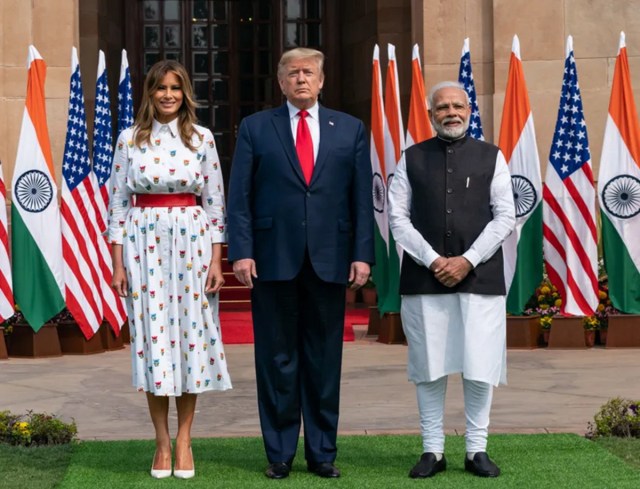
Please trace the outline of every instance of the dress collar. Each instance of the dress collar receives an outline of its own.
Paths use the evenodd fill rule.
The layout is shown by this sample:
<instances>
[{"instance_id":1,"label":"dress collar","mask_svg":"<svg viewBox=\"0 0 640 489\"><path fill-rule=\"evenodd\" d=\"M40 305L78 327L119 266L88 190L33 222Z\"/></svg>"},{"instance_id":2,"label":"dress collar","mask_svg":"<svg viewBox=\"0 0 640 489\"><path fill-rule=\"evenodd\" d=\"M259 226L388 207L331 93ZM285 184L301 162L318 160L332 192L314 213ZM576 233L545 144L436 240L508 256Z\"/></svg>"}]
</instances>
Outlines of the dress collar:
<instances>
[{"instance_id":1,"label":"dress collar","mask_svg":"<svg viewBox=\"0 0 640 489\"><path fill-rule=\"evenodd\" d=\"M178 127L178 118L176 117L170 122L165 124L161 123L155 119L153 120L152 129L152 135L156 138L168 132L171 136L175 138L179 134Z\"/></svg>"}]
</instances>

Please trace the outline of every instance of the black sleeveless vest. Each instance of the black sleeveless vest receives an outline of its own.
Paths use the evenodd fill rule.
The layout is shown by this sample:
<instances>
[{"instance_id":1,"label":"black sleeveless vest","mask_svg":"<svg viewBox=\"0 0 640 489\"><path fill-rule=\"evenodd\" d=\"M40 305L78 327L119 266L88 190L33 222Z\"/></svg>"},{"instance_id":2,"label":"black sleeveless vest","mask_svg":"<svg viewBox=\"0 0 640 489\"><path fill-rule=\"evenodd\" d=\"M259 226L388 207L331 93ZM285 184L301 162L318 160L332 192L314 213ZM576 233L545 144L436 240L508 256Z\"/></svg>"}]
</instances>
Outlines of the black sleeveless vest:
<instances>
[{"instance_id":1,"label":"black sleeveless vest","mask_svg":"<svg viewBox=\"0 0 640 489\"><path fill-rule=\"evenodd\" d=\"M412 189L411 222L440 256L450 257L462 255L472 244L493 217L490 201L490 187L494 175L498 148L494 145L467 137L451 142L435 137L406 149L405 155L408 179ZM463 281L453 288L446 287L439 282L428 268L419 265L405 252L403 256L400 283L400 293L405 295L420 294L471 293L493 295L505 295L502 249L499 249L487 262L478 264Z\"/></svg>"}]
</instances>

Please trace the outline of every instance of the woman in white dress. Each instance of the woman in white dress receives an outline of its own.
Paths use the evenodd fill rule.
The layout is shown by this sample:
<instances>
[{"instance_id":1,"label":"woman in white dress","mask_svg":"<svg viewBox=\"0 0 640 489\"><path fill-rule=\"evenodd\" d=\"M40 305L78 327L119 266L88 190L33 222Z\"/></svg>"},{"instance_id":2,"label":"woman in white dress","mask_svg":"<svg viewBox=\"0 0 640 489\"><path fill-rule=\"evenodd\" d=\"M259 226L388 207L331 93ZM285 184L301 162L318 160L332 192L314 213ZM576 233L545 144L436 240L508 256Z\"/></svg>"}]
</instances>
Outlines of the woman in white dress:
<instances>
[{"instance_id":1,"label":"woman in white dress","mask_svg":"<svg viewBox=\"0 0 640 489\"><path fill-rule=\"evenodd\" d=\"M211 131L195 124L196 118L191 83L184 67L175 61L165 59L152 66L145 80L142 104L134 126L123 131L119 136L112 166L109 235L112 246L113 272L112 285L120 296L126 299L131 338L133 386L146 393L150 414L156 432L156 450L151 471L152 477L163 478L171 475L172 446L168 423L169 397L175 397L178 418L173 475L180 478L192 478L195 472L191 446L191 430L198 393L211 390L225 390L231 388L219 327L217 294L224 282L221 267L221 248L226 239L223 183L218 156ZM202 205L196 205L196 196L200 196Z\"/></svg>"}]
</instances>

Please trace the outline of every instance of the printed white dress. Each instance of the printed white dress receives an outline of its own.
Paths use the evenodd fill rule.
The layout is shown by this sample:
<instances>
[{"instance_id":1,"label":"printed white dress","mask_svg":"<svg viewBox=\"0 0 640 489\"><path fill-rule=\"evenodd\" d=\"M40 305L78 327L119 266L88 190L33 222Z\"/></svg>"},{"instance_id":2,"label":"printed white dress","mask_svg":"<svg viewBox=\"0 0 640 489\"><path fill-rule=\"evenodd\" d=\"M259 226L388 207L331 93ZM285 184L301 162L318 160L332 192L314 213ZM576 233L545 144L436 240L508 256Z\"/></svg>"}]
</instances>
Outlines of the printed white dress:
<instances>
[{"instance_id":1,"label":"printed white dress","mask_svg":"<svg viewBox=\"0 0 640 489\"><path fill-rule=\"evenodd\" d=\"M183 393L199 393L211 390L224 390L232 388L223 348L218 315L218 297L203 294L212 252L212 244L226 242L223 181L218 156L211 131L198 125L192 142L198 151L193 152L183 145L179 136L176 119L167 125L154 121L150 143L139 148L133 144L133 128L126 129L119 136L112 166L109 231L109 242L122 245L129 289L126 301L131 335L133 384L136 389L160 396L179 396ZM202 197L202 207L132 207L133 194L145 194L193 193Z\"/></svg>"}]
</instances>

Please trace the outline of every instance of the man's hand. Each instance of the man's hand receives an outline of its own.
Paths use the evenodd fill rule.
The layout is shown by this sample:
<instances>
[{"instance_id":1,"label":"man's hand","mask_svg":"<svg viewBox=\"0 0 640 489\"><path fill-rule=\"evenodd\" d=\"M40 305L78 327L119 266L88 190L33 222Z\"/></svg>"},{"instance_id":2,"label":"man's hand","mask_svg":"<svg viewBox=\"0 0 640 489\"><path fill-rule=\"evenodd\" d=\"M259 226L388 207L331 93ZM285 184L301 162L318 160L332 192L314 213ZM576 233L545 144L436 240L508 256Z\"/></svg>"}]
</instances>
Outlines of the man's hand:
<instances>
[{"instance_id":1,"label":"man's hand","mask_svg":"<svg viewBox=\"0 0 640 489\"><path fill-rule=\"evenodd\" d=\"M350 272L348 280L351 284L350 289L356 290L363 286L367 281L370 275L370 264L363 262L356 261L351 263Z\"/></svg>"},{"instance_id":2,"label":"man's hand","mask_svg":"<svg viewBox=\"0 0 640 489\"><path fill-rule=\"evenodd\" d=\"M454 287L464 279L473 268L470 262L465 258L460 256L450 258L440 257L433 262L430 268L433 272L436 279L447 287Z\"/></svg>"},{"instance_id":3,"label":"man's hand","mask_svg":"<svg viewBox=\"0 0 640 489\"><path fill-rule=\"evenodd\" d=\"M241 283L249 288L253 288L253 284L252 279L257 277L255 262L252 258L243 259L237 260L233 262L233 271L236 277Z\"/></svg>"}]
</instances>

